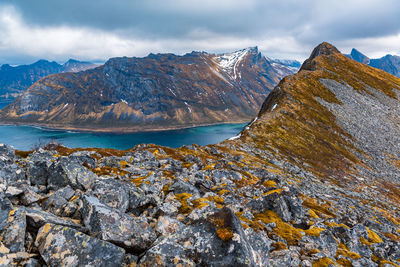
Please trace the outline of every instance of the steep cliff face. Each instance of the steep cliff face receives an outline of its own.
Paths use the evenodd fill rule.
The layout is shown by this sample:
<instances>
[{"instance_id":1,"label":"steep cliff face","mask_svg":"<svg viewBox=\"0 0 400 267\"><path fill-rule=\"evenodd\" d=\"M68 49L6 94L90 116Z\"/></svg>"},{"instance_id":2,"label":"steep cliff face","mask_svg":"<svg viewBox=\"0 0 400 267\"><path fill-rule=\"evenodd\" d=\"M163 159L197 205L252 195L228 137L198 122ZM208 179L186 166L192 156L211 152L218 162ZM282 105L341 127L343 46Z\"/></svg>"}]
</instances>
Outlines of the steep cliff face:
<instances>
[{"instance_id":1,"label":"steep cliff face","mask_svg":"<svg viewBox=\"0 0 400 267\"><path fill-rule=\"evenodd\" d=\"M76 72L94 68L96 65L92 63L79 61L71 59L62 65L55 62L50 62L46 60L41 60L29 65L12 66L5 64L0 67L0 104L5 103L11 103L17 96L21 95L33 84L40 79L49 75L52 74L64 72Z\"/></svg>"},{"instance_id":2,"label":"steep cliff face","mask_svg":"<svg viewBox=\"0 0 400 267\"><path fill-rule=\"evenodd\" d=\"M49 126L98 130L140 130L190 126L213 123L248 121L257 113L260 106L270 91L283 77L294 72L294 68L275 62L269 61L258 52L257 48L249 48L232 53L218 55L196 52L182 56L170 54L150 55L144 58L112 58L101 67L83 72L53 75L41 80L35 84L21 97L2 112L1 117L3 121L22 123L37 123Z\"/></svg>"}]
</instances>

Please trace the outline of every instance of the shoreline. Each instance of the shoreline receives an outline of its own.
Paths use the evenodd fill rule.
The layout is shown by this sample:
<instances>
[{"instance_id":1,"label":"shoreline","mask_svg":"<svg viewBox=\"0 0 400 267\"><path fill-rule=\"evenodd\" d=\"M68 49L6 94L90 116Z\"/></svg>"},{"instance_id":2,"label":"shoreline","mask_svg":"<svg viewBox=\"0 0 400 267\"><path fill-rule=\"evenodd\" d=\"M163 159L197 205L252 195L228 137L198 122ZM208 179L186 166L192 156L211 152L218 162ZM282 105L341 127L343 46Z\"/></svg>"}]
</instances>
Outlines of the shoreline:
<instances>
[{"instance_id":1,"label":"shoreline","mask_svg":"<svg viewBox=\"0 0 400 267\"><path fill-rule=\"evenodd\" d=\"M137 133L158 132L167 131L180 130L201 127L232 124L241 124L250 123L251 119L249 120L243 120L224 122L209 123L201 124L197 124L182 126L163 127L157 128L149 128L139 129L130 127L104 128L82 128L66 126L66 127L61 126L57 125L53 125L33 123L0 122L0 126L25 126L38 128L43 130L64 131L72 131L78 133L93 133L124 134Z\"/></svg>"}]
</instances>

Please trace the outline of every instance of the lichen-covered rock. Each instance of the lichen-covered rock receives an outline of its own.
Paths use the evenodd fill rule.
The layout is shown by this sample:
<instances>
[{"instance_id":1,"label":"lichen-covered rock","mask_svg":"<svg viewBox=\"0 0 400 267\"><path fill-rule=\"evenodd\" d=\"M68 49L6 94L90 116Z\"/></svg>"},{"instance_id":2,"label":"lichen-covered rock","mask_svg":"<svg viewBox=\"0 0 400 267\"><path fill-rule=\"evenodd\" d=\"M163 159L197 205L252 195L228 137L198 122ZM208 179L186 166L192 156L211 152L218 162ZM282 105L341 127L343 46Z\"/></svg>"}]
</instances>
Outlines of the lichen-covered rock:
<instances>
[{"instance_id":1,"label":"lichen-covered rock","mask_svg":"<svg viewBox=\"0 0 400 267\"><path fill-rule=\"evenodd\" d=\"M70 186L65 186L67 187L61 188L50 195L47 200L43 202L42 207L46 210L58 216L65 216L63 217L71 216L73 211L66 211L66 208L68 208L72 198L73 198L76 193Z\"/></svg>"},{"instance_id":2,"label":"lichen-covered rock","mask_svg":"<svg viewBox=\"0 0 400 267\"><path fill-rule=\"evenodd\" d=\"M50 167L47 182L50 189L58 189L64 187L68 185L75 189L87 190L97 178L95 174L87 168L83 166L75 161L71 161L65 157L61 157L58 161L54 162Z\"/></svg>"},{"instance_id":3,"label":"lichen-covered rock","mask_svg":"<svg viewBox=\"0 0 400 267\"><path fill-rule=\"evenodd\" d=\"M124 249L118 247L112 244L89 236L68 227L50 224L45 224L41 229L40 227L35 243L39 250L41 256L48 266L67 266L91 266L118 267L122 265L124 259L125 253Z\"/></svg>"},{"instance_id":4,"label":"lichen-covered rock","mask_svg":"<svg viewBox=\"0 0 400 267\"><path fill-rule=\"evenodd\" d=\"M202 219L173 233L167 235L159 239L154 246L149 249L140 261L140 265L147 266L157 262L161 265L168 266L179 263L183 265L222 266L261 266L267 262L268 252L268 239L263 239L267 243L257 242L256 246L263 246L264 251L258 249L261 247L257 247L257 252L253 247L242 228L240 221L230 209L225 208L210 215L206 220ZM256 241L255 236L251 240Z\"/></svg>"},{"instance_id":5,"label":"lichen-covered rock","mask_svg":"<svg viewBox=\"0 0 400 267\"><path fill-rule=\"evenodd\" d=\"M129 205L129 189L127 189L130 185L126 183L123 183L114 179L99 179L93 186L92 190L92 194L99 199L102 203L107 205L112 208L118 209L122 212L124 212L128 209ZM118 192L118 194L115 193Z\"/></svg>"},{"instance_id":6,"label":"lichen-covered rock","mask_svg":"<svg viewBox=\"0 0 400 267\"><path fill-rule=\"evenodd\" d=\"M9 216L9 214L12 209L12 205L10 201L6 198L5 199L4 195L0 197L0 232L4 229L7 224Z\"/></svg>"},{"instance_id":7,"label":"lichen-covered rock","mask_svg":"<svg viewBox=\"0 0 400 267\"><path fill-rule=\"evenodd\" d=\"M31 208L26 208L26 213L27 221L29 226L34 228L37 229L41 227L47 223L55 224L56 225L67 226L81 231L85 231L85 227L72 220L68 218L64 218L56 216L52 214L39 209Z\"/></svg>"},{"instance_id":8,"label":"lichen-covered rock","mask_svg":"<svg viewBox=\"0 0 400 267\"><path fill-rule=\"evenodd\" d=\"M23 195L21 197L21 203L26 206L28 206L42 199L42 196L34 191L32 187L28 187L23 191Z\"/></svg>"},{"instance_id":9,"label":"lichen-covered rock","mask_svg":"<svg viewBox=\"0 0 400 267\"><path fill-rule=\"evenodd\" d=\"M4 254L0 251L0 267L18 266L33 267L39 267L38 261L35 259L31 257L33 257L38 256L34 254L30 254L26 252L18 252L14 253Z\"/></svg>"},{"instance_id":10,"label":"lichen-covered rock","mask_svg":"<svg viewBox=\"0 0 400 267\"><path fill-rule=\"evenodd\" d=\"M103 204L97 198L88 196L83 196L83 204L82 213L85 225L94 236L103 240L108 241L133 250L137 252L142 252L149 248L156 239L156 235L154 231L144 219L137 219L127 214L122 213Z\"/></svg>"},{"instance_id":11,"label":"lichen-covered rock","mask_svg":"<svg viewBox=\"0 0 400 267\"><path fill-rule=\"evenodd\" d=\"M25 252L25 236L27 224L26 219L26 213L24 207L19 207L21 208L16 208L10 211L9 213L7 225L6 225L4 230L0 233L0 241L9 249L11 253L21 252Z\"/></svg>"}]
</instances>

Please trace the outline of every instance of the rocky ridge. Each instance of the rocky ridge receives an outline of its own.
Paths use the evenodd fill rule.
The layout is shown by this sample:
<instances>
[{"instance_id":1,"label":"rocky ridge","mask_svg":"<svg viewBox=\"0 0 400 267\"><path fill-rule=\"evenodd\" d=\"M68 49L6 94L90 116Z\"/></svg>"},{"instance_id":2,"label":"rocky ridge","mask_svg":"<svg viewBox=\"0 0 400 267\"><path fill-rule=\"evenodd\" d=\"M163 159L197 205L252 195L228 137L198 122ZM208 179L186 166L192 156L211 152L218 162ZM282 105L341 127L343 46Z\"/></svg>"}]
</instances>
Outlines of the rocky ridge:
<instances>
[{"instance_id":1,"label":"rocky ridge","mask_svg":"<svg viewBox=\"0 0 400 267\"><path fill-rule=\"evenodd\" d=\"M55 73L72 72L76 72L85 70L96 67L98 65L88 62L84 62L71 59L63 64L59 64L56 62L50 62L46 60L41 60L29 65L11 66L7 64L3 64L0 68L0 104L11 103L17 97L21 95L33 84L42 78Z\"/></svg>"},{"instance_id":2,"label":"rocky ridge","mask_svg":"<svg viewBox=\"0 0 400 267\"><path fill-rule=\"evenodd\" d=\"M52 75L35 83L28 91L0 113L0 120L4 123L31 124L42 125L49 127L99 131L137 131L174 128L232 122L247 122L256 115L266 96L283 77L296 72L296 68L265 58L255 46L231 53L214 55L203 52L194 52L181 56L170 54L152 54L143 58L111 58L103 66L83 72Z\"/></svg>"},{"instance_id":3,"label":"rocky ridge","mask_svg":"<svg viewBox=\"0 0 400 267\"><path fill-rule=\"evenodd\" d=\"M236 137L219 144L202 147L194 145L174 149L152 145L140 145L125 151L106 149L71 149L55 144L33 151L16 151L6 145L0 145L1 202L0 207L0 264L36 266L260 266L399 266L400 260L399 120L398 92L400 88L400 80L394 76L348 59L330 44L323 43L316 48L297 74L283 79L266 100L256 118Z\"/></svg>"}]
</instances>

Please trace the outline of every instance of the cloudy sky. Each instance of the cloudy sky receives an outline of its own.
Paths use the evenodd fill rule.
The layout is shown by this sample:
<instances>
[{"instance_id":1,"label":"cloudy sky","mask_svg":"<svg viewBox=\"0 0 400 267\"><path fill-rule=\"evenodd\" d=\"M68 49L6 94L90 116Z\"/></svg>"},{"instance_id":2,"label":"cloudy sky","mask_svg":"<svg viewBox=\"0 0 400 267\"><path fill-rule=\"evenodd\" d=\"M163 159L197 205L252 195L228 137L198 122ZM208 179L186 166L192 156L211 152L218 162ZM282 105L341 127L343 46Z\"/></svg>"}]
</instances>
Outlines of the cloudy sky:
<instances>
[{"instance_id":1,"label":"cloudy sky","mask_svg":"<svg viewBox=\"0 0 400 267\"><path fill-rule=\"evenodd\" d=\"M379 57L388 53L400 55L400 1L396 0L322 0L151 0L36 0L32 1L16 0L0 0L0 64L6 63L15 64L30 63L41 58L62 62L70 58L102 61L114 56L144 56L151 52L155 53L168 52L183 54L192 50L214 52L230 51L250 46L258 46L265 56L304 60L319 42L328 41L335 45L343 52L349 52L353 46L371 57Z\"/></svg>"}]
</instances>

